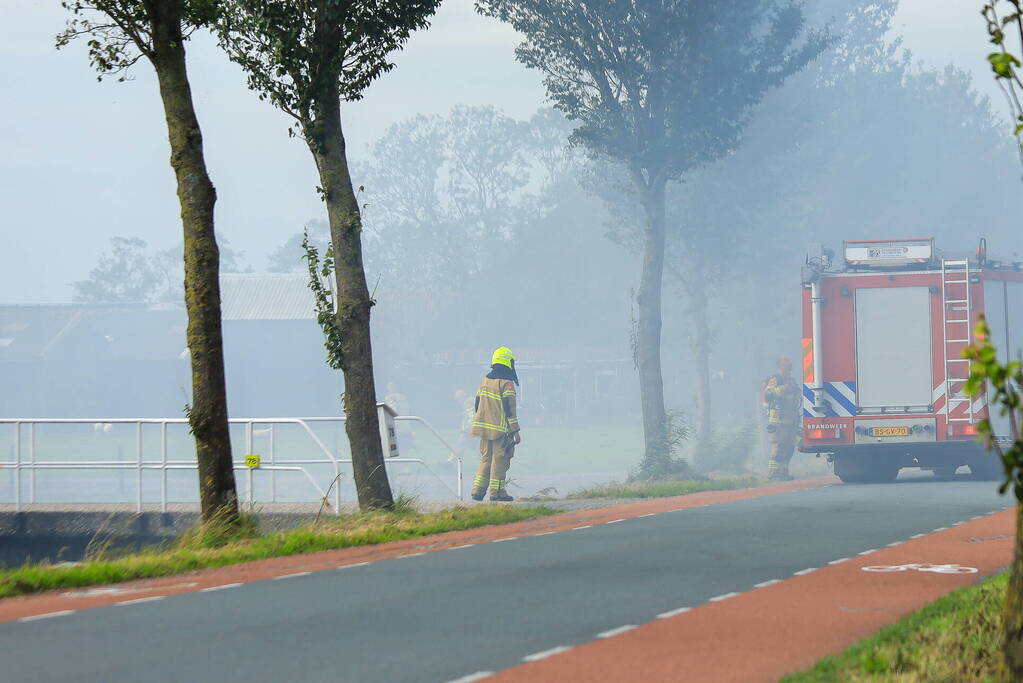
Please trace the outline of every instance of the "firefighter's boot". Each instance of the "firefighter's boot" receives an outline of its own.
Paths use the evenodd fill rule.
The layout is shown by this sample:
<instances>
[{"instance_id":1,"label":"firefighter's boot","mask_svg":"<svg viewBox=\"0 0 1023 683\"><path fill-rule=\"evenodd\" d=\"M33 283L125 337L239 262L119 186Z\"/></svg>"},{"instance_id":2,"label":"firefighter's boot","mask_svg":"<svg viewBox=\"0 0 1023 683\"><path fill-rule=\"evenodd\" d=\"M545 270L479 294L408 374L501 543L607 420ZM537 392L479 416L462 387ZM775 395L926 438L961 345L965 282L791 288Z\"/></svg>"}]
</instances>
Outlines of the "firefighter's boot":
<instances>
[{"instance_id":1,"label":"firefighter's boot","mask_svg":"<svg viewBox=\"0 0 1023 683\"><path fill-rule=\"evenodd\" d=\"M487 493L487 487L488 479L478 473L474 478L471 493L471 498L476 501L482 501ZM489 471L489 462L487 468Z\"/></svg>"},{"instance_id":2,"label":"firefighter's boot","mask_svg":"<svg viewBox=\"0 0 1023 683\"><path fill-rule=\"evenodd\" d=\"M489 500L492 502L510 502L515 499L504 490L504 479L490 479L490 496Z\"/></svg>"}]
</instances>

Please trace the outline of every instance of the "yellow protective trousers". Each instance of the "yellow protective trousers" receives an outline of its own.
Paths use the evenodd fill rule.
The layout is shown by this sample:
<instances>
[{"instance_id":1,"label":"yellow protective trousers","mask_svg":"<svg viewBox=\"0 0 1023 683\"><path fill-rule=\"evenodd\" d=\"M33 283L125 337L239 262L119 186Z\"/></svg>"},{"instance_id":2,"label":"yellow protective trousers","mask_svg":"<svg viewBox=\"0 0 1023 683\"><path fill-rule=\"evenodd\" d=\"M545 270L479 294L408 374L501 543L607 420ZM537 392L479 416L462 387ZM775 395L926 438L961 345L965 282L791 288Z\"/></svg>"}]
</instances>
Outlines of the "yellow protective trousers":
<instances>
[{"instance_id":1,"label":"yellow protective trousers","mask_svg":"<svg viewBox=\"0 0 1023 683\"><path fill-rule=\"evenodd\" d=\"M797 425L776 423L773 431L769 432L769 437L771 446L768 464L768 478L787 477L789 464L796 445L798 429Z\"/></svg>"},{"instance_id":2,"label":"yellow protective trousers","mask_svg":"<svg viewBox=\"0 0 1023 683\"><path fill-rule=\"evenodd\" d=\"M473 481L472 495L479 495L485 492L489 486L491 494L504 492L505 479L514 450L514 444L508 437L502 437L498 439L481 439L480 446L480 463Z\"/></svg>"}]
</instances>

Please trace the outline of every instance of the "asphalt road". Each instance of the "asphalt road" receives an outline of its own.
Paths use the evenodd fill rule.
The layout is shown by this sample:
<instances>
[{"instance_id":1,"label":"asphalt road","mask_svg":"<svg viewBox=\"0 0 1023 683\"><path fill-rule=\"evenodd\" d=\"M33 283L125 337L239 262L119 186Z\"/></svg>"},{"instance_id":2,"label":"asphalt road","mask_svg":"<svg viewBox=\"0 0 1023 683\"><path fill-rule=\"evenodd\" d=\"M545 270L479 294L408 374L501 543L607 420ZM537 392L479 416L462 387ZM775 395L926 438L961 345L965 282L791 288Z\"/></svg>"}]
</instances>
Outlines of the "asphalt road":
<instances>
[{"instance_id":1,"label":"asphalt road","mask_svg":"<svg viewBox=\"0 0 1023 683\"><path fill-rule=\"evenodd\" d=\"M1008 506L1009 500L996 495L995 484L962 477L944 482L927 477L884 485L834 486L688 509L586 528L393 559L285 579L259 582L214 592L177 595L155 602L97 608L46 620L0 624L0 677L5 681L246 681L448 681L482 671L494 671L514 666L530 654L591 641L601 632L651 621L661 612L704 603L715 596L748 590L755 584L898 541Z\"/></svg>"}]
</instances>

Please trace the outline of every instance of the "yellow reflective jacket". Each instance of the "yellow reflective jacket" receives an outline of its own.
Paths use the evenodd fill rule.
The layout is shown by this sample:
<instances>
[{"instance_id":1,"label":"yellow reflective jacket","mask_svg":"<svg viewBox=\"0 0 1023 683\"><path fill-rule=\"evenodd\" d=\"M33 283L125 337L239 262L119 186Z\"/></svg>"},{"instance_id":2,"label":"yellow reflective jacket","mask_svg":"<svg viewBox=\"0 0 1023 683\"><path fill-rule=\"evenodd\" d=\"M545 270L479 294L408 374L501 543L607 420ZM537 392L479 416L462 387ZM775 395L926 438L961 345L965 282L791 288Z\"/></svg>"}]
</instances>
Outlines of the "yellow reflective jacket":
<instances>
[{"instance_id":1,"label":"yellow reflective jacket","mask_svg":"<svg viewBox=\"0 0 1023 683\"><path fill-rule=\"evenodd\" d=\"M801 389L792 376L785 377L774 375L767 380L764 395L769 405L768 418L768 424L798 424L801 416L802 400Z\"/></svg>"},{"instance_id":2,"label":"yellow reflective jacket","mask_svg":"<svg viewBox=\"0 0 1023 683\"><path fill-rule=\"evenodd\" d=\"M472 436L491 440L500 438L507 433L516 432L520 429L516 414L516 394L514 382L510 380L484 378L477 393L477 404L471 431Z\"/></svg>"}]
</instances>

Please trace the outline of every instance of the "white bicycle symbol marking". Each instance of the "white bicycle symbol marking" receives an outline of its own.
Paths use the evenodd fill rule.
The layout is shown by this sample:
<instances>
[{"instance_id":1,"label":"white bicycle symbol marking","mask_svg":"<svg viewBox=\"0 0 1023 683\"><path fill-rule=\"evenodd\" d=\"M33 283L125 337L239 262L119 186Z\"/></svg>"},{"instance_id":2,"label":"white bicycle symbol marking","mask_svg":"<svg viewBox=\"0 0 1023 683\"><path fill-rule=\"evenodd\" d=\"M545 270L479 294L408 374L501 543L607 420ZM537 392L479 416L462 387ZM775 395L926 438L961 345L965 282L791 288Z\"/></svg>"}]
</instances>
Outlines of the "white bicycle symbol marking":
<instances>
[{"instance_id":1,"label":"white bicycle symbol marking","mask_svg":"<svg viewBox=\"0 0 1023 683\"><path fill-rule=\"evenodd\" d=\"M892 565L866 566L862 568L863 571L872 572L901 572L909 570L914 570L922 572L929 572L943 574L971 574L978 573L978 568L959 565L960 564L906 564L904 565Z\"/></svg>"}]
</instances>

